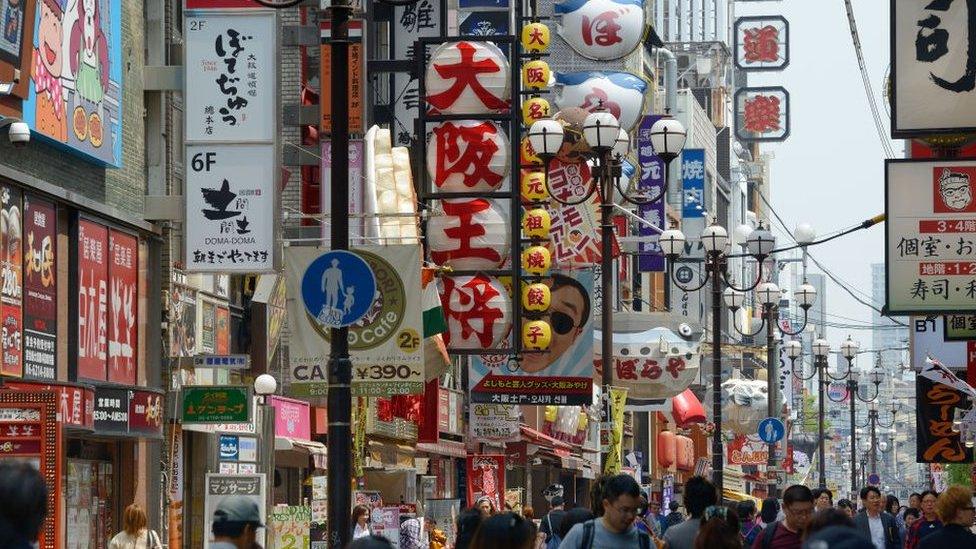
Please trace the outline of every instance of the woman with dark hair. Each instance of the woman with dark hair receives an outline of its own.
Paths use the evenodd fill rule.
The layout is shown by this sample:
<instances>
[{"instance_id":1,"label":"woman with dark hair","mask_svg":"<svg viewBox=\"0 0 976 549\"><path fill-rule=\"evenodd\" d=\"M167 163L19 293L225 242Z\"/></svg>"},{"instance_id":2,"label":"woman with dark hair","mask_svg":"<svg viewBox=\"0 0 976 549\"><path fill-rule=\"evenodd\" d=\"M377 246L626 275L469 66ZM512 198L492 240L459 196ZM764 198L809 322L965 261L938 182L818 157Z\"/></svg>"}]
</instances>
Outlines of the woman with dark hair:
<instances>
[{"instance_id":1,"label":"woman with dark hair","mask_svg":"<svg viewBox=\"0 0 976 549\"><path fill-rule=\"evenodd\" d=\"M0 527L0 547L7 549L30 549L38 538L41 527L48 513L47 504L48 491L45 481L38 471L26 463L0 463Z\"/></svg>"},{"instance_id":2,"label":"woman with dark hair","mask_svg":"<svg viewBox=\"0 0 976 549\"><path fill-rule=\"evenodd\" d=\"M940 530L926 537L919 545L919 549L946 549L950 547L969 548L976 547L976 536L970 530L976 515L972 499L973 491L969 488L958 485L953 485L940 495L937 501L937 512L944 525Z\"/></svg>"},{"instance_id":3,"label":"woman with dark hair","mask_svg":"<svg viewBox=\"0 0 976 549\"><path fill-rule=\"evenodd\" d=\"M886 495L885 510L895 518L901 539L905 539L906 529L902 513L900 512L901 508L899 499L893 494Z\"/></svg>"},{"instance_id":4,"label":"woman with dark hair","mask_svg":"<svg viewBox=\"0 0 976 549\"><path fill-rule=\"evenodd\" d=\"M855 515L856 509L852 501L848 499L844 498L839 500L837 504L837 508L844 512L851 518Z\"/></svg>"},{"instance_id":5,"label":"woman with dark hair","mask_svg":"<svg viewBox=\"0 0 976 549\"><path fill-rule=\"evenodd\" d=\"M763 500L760 515L761 520L764 525L768 525L771 524L777 520L780 509L779 501L775 498L767 498Z\"/></svg>"},{"instance_id":6,"label":"woman with dark hair","mask_svg":"<svg viewBox=\"0 0 976 549\"><path fill-rule=\"evenodd\" d=\"M588 521L596 517L591 510L581 507L577 507L566 512L556 532L560 539L564 539L574 525Z\"/></svg>"},{"instance_id":7,"label":"woman with dark hair","mask_svg":"<svg viewBox=\"0 0 976 549\"><path fill-rule=\"evenodd\" d=\"M492 516L484 520L479 527L471 544L471 549L534 549L537 544L537 530L532 522L515 513L509 512L503 512Z\"/></svg>"},{"instance_id":8,"label":"woman with dark hair","mask_svg":"<svg viewBox=\"0 0 976 549\"><path fill-rule=\"evenodd\" d=\"M347 549L393 549L393 545L387 538L376 535L367 535L352 541L347 547Z\"/></svg>"},{"instance_id":9,"label":"woman with dark hair","mask_svg":"<svg viewBox=\"0 0 976 549\"><path fill-rule=\"evenodd\" d=\"M855 528L855 524L852 518L843 510L839 508L827 508L816 512L808 525L805 533L805 537L809 537L814 533L832 526L843 526L851 528Z\"/></svg>"},{"instance_id":10,"label":"woman with dark hair","mask_svg":"<svg viewBox=\"0 0 976 549\"><path fill-rule=\"evenodd\" d=\"M740 532L746 546L750 547L758 535L762 532L763 528L756 519L756 505L754 501L750 500L745 500L737 503L736 508L737 514L740 520Z\"/></svg>"},{"instance_id":11,"label":"woman with dark hair","mask_svg":"<svg viewBox=\"0 0 976 549\"><path fill-rule=\"evenodd\" d=\"M702 525L695 539L694 549L741 549L744 541L740 535L740 525L739 518L735 511L726 506L714 505L706 508L701 519Z\"/></svg>"},{"instance_id":12,"label":"woman with dark hair","mask_svg":"<svg viewBox=\"0 0 976 549\"><path fill-rule=\"evenodd\" d=\"M354 506L352 513L352 521L354 526L352 539L354 540L371 535L370 524L370 511L368 507L362 504Z\"/></svg>"},{"instance_id":13,"label":"woman with dark hair","mask_svg":"<svg viewBox=\"0 0 976 549\"><path fill-rule=\"evenodd\" d=\"M457 519L456 537L454 549L469 549L476 532L481 524L483 517L482 513L476 508L470 508L460 513Z\"/></svg>"}]
</instances>

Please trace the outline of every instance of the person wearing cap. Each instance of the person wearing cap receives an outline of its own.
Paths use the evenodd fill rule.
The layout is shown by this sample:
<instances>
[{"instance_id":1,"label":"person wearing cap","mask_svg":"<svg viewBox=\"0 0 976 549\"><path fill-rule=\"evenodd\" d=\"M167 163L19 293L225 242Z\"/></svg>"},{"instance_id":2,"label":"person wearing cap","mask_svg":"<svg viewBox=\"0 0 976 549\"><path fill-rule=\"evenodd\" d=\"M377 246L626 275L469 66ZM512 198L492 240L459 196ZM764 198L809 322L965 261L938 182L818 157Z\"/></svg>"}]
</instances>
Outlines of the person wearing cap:
<instances>
[{"instance_id":1,"label":"person wearing cap","mask_svg":"<svg viewBox=\"0 0 976 549\"><path fill-rule=\"evenodd\" d=\"M213 516L212 533L215 541L210 545L211 549L251 549L256 546L256 537L257 529L264 527L258 505L252 498L245 496L234 495L223 498L218 504Z\"/></svg>"},{"instance_id":2,"label":"person wearing cap","mask_svg":"<svg viewBox=\"0 0 976 549\"><path fill-rule=\"evenodd\" d=\"M558 532L563 519L565 516L565 499L561 496L553 496L550 501L550 510L541 521L540 527L540 531L545 534L547 540L553 538L554 533Z\"/></svg>"}]
</instances>

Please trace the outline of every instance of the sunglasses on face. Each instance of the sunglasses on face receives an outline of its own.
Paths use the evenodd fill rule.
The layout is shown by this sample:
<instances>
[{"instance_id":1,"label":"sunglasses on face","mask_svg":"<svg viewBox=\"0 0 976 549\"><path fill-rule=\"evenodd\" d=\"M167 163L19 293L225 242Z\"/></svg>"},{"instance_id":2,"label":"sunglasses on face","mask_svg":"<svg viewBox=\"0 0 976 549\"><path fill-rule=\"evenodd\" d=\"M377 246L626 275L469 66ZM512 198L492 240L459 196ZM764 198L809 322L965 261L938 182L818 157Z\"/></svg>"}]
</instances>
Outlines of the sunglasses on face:
<instances>
[{"instance_id":1,"label":"sunglasses on face","mask_svg":"<svg viewBox=\"0 0 976 549\"><path fill-rule=\"evenodd\" d=\"M557 311L550 312L550 323L553 330L560 335L565 335L571 332L576 326L574 319L572 317L565 313Z\"/></svg>"}]
</instances>

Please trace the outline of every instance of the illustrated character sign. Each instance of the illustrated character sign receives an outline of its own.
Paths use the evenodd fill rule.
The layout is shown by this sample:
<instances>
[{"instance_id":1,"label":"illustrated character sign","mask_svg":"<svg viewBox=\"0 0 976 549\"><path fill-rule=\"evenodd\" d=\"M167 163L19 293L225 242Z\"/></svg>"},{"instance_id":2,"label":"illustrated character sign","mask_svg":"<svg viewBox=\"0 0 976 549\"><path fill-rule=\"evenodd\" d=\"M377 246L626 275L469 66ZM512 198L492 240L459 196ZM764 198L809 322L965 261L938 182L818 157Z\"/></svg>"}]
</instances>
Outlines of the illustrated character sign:
<instances>
[{"instance_id":1,"label":"illustrated character sign","mask_svg":"<svg viewBox=\"0 0 976 549\"><path fill-rule=\"evenodd\" d=\"M945 167L941 168L933 168L934 196L933 211L939 213L976 212L976 203L974 203L972 185L976 175L976 168L966 167Z\"/></svg>"}]
</instances>

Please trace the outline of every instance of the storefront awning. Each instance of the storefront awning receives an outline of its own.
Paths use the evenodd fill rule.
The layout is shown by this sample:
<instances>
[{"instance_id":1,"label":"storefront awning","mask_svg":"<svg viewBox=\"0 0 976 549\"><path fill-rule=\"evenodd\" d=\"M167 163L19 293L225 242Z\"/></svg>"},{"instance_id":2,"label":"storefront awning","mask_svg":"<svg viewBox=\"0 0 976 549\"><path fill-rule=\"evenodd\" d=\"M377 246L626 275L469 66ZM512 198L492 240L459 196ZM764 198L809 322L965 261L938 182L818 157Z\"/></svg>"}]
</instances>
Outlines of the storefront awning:
<instances>
[{"instance_id":1,"label":"storefront awning","mask_svg":"<svg viewBox=\"0 0 976 549\"><path fill-rule=\"evenodd\" d=\"M275 451L298 451L307 453L311 455L327 455L327 447L323 444L319 442L308 440L297 439L285 437L275 437Z\"/></svg>"},{"instance_id":2,"label":"storefront awning","mask_svg":"<svg viewBox=\"0 0 976 549\"><path fill-rule=\"evenodd\" d=\"M539 431L531 428L525 425L520 425L520 432L523 440L527 442L544 448L553 452L555 455L560 457L569 455L572 448L571 444L558 440Z\"/></svg>"},{"instance_id":3,"label":"storefront awning","mask_svg":"<svg viewBox=\"0 0 976 549\"><path fill-rule=\"evenodd\" d=\"M727 500L736 501L752 501L758 505L756 506L760 506L762 502L760 499L747 494L732 490L728 489L723 489L723 498Z\"/></svg>"},{"instance_id":4,"label":"storefront awning","mask_svg":"<svg viewBox=\"0 0 976 549\"><path fill-rule=\"evenodd\" d=\"M417 451L426 453L459 458L465 458L467 455L466 447L463 443L447 440L441 440L436 443L418 443L416 447Z\"/></svg>"}]
</instances>

